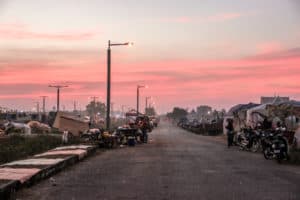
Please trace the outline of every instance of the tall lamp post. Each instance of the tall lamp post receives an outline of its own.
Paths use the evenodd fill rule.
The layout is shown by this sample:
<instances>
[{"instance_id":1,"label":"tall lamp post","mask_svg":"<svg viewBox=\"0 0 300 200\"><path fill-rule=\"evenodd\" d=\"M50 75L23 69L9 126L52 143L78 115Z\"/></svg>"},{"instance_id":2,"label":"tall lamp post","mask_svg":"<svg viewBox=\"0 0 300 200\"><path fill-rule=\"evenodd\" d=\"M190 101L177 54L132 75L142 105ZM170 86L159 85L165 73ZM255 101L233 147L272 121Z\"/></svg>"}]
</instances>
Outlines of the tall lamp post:
<instances>
[{"instance_id":1,"label":"tall lamp post","mask_svg":"<svg viewBox=\"0 0 300 200\"><path fill-rule=\"evenodd\" d=\"M139 89L142 88L146 88L146 86L142 85L137 85L137 106L136 104L137 117L139 114Z\"/></svg>"},{"instance_id":2,"label":"tall lamp post","mask_svg":"<svg viewBox=\"0 0 300 200\"><path fill-rule=\"evenodd\" d=\"M134 44L132 43L127 42L125 43L111 43L110 39L108 42L107 57L107 94L106 111L106 129L109 130L110 128L110 114L111 96L111 47L114 46L130 46Z\"/></svg>"},{"instance_id":3,"label":"tall lamp post","mask_svg":"<svg viewBox=\"0 0 300 200\"><path fill-rule=\"evenodd\" d=\"M65 85L49 85L49 87L52 87L57 89L57 112L59 112L60 108L60 90L61 88L65 88L69 86Z\"/></svg>"}]
</instances>

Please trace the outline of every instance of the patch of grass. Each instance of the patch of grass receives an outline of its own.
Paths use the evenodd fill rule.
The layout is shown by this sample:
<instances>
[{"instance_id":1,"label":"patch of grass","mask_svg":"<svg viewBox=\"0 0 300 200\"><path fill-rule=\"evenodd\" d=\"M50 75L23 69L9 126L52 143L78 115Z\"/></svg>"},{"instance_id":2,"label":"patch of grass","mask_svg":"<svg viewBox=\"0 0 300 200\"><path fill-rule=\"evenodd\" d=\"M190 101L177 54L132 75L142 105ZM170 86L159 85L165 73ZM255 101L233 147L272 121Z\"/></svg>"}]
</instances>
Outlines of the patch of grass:
<instances>
[{"instance_id":1,"label":"patch of grass","mask_svg":"<svg viewBox=\"0 0 300 200\"><path fill-rule=\"evenodd\" d=\"M51 130L51 134L56 134L61 135L62 133L56 128L52 128Z\"/></svg>"},{"instance_id":2,"label":"patch of grass","mask_svg":"<svg viewBox=\"0 0 300 200\"><path fill-rule=\"evenodd\" d=\"M1 164L28 157L37 154L42 153L46 151L62 145L61 137L57 137L48 135L39 135L32 137L26 137L19 135L13 135L8 138L2 141L1 140L0 149L0 164ZM71 139L68 144L75 144L79 143L79 140L75 139Z\"/></svg>"}]
</instances>

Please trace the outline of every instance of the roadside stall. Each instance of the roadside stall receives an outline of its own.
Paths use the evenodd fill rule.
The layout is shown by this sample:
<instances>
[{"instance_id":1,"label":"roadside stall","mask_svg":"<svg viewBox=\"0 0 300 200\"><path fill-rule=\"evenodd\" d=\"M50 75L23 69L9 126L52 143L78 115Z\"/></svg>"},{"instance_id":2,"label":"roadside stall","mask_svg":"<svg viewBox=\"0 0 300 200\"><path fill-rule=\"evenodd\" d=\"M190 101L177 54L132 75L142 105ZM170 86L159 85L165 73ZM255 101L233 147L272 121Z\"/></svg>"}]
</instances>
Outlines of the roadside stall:
<instances>
[{"instance_id":1,"label":"roadside stall","mask_svg":"<svg viewBox=\"0 0 300 200\"><path fill-rule=\"evenodd\" d=\"M226 134L226 128L225 128L227 124L227 119L232 119L233 121L234 131L237 132L238 132L243 128L247 126L247 111L252 108L259 106L259 104L251 103L251 102L247 104L239 104L233 107L229 110L227 114L224 118L223 125L223 133Z\"/></svg>"},{"instance_id":2,"label":"roadside stall","mask_svg":"<svg viewBox=\"0 0 300 200\"><path fill-rule=\"evenodd\" d=\"M118 139L118 143L122 145L127 144L130 146L135 146L135 141L138 140L139 135L138 133L138 129L134 127L126 126L121 126L123 127L119 127L116 131L116 133L115 133Z\"/></svg>"}]
</instances>

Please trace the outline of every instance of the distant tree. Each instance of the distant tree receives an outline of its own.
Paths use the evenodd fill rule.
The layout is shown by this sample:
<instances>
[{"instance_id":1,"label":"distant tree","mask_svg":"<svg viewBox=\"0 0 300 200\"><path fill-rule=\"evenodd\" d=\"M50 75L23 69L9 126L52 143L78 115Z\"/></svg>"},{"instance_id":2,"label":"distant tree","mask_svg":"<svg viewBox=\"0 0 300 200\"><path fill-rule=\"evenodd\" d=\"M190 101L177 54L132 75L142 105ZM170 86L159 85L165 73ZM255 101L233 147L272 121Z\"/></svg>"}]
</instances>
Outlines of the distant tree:
<instances>
[{"instance_id":1,"label":"distant tree","mask_svg":"<svg viewBox=\"0 0 300 200\"><path fill-rule=\"evenodd\" d=\"M213 110L212 114L214 119L219 119L219 112L217 110Z\"/></svg>"},{"instance_id":2,"label":"distant tree","mask_svg":"<svg viewBox=\"0 0 300 200\"><path fill-rule=\"evenodd\" d=\"M173 118L171 111L170 113L167 113L166 116L168 118Z\"/></svg>"},{"instance_id":3,"label":"distant tree","mask_svg":"<svg viewBox=\"0 0 300 200\"><path fill-rule=\"evenodd\" d=\"M87 113L91 116L95 114L100 113L100 116L105 117L105 115L106 107L104 103L97 101L98 102L91 101L86 107L86 109Z\"/></svg>"},{"instance_id":4,"label":"distant tree","mask_svg":"<svg viewBox=\"0 0 300 200\"><path fill-rule=\"evenodd\" d=\"M220 117L223 118L224 118L225 114L226 114L226 110L224 109L222 109L220 113Z\"/></svg>"},{"instance_id":5,"label":"distant tree","mask_svg":"<svg viewBox=\"0 0 300 200\"><path fill-rule=\"evenodd\" d=\"M167 114L167 115L169 118L178 119L186 117L188 113L189 112L185 109L177 107L175 107L172 112Z\"/></svg>"}]
</instances>

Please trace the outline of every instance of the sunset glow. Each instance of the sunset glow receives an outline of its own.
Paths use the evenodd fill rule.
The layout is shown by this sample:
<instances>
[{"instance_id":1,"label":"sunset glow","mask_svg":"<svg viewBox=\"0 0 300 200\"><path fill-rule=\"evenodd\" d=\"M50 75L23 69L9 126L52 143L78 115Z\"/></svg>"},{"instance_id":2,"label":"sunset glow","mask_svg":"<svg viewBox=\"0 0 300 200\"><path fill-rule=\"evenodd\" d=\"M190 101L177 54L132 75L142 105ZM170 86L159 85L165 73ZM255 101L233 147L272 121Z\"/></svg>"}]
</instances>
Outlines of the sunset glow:
<instances>
[{"instance_id":1,"label":"sunset glow","mask_svg":"<svg viewBox=\"0 0 300 200\"><path fill-rule=\"evenodd\" d=\"M289 96L293 99L300 99L300 47L299 4L294 0L250 0L239 2L233 0L207 1L188 0L174 5L171 0L161 1L116 0L108 2L103 0L83 1L36 1L32 0L24 1L12 0L8 1L0 1L0 89L0 106L30 110L42 94L50 97L46 107L50 110L55 104L55 89L47 88L49 84L62 83L70 86L62 90L62 104L71 109L75 99L83 108L90 100L90 96L99 96L101 101L106 101L106 55L107 41L120 42L132 41L134 45L129 48L113 47L112 52L112 102L119 106L128 104L134 108L136 85L141 84L148 85L149 89L141 91L141 97L153 96L160 112L166 112L174 106L190 105L194 107L205 103L218 108L228 108L236 103L258 102L260 96L271 96L275 94ZM272 3L272 7L265 6ZM278 13L287 13L279 16Z\"/></svg>"}]
</instances>

